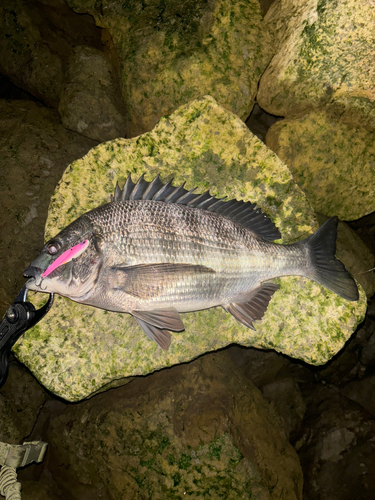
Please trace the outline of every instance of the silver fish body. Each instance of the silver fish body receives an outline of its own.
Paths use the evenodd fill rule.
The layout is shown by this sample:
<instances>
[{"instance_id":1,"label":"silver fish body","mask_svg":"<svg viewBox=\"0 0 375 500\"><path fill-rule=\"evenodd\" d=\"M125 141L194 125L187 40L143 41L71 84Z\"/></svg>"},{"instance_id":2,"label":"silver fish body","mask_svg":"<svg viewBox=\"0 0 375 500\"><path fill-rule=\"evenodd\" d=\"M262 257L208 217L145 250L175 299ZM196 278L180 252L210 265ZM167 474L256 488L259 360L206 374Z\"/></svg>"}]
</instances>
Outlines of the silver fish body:
<instances>
[{"instance_id":1,"label":"silver fish body","mask_svg":"<svg viewBox=\"0 0 375 500\"><path fill-rule=\"evenodd\" d=\"M169 184L163 185L157 176L150 184L141 177L137 184L128 183L121 192L117 187L113 201L81 216L47 243L42 252L31 264L24 274L31 277L26 286L32 290L57 293L79 302L108 310L132 314L148 336L166 350L170 343L169 330L181 331L184 327L178 313L222 306L242 323L251 328L254 321L262 317L274 292L279 286L266 281L276 277L290 275L301 275L315 280L349 300L358 300L358 291L356 285L341 263L334 256L337 220L332 218L313 235L302 241L291 245L279 245L271 241L279 236L278 230L253 204L218 200L208 194L194 195L181 187L175 188Z\"/></svg>"}]
</instances>

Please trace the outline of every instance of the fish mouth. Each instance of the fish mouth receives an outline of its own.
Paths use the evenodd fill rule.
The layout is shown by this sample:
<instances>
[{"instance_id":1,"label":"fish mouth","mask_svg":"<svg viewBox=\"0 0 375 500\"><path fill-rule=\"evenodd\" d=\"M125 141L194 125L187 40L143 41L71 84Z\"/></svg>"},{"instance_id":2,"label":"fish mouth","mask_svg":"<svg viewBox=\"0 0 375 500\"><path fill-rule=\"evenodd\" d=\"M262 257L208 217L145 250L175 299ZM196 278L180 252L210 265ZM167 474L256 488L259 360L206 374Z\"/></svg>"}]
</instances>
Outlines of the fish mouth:
<instances>
[{"instance_id":1,"label":"fish mouth","mask_svg":"<svg viewBox=\"0 0 375 500\"><path fill-rule=\"evenodd\" d=\"M43 272L43 269L37 267L31 266L30 266L23 272L23 276L26 278L30 278L26 283L26 288L30 290L38 290L39 288L41 276ZM37 280L39 280L39 285L37 284Z\"/></svg>"},{"instance_id":2,"label":"fish mouth","mask_svg":"<svg viewBox=\"0 0 375 500\"><path fill-rule=\"evenodd\" d=\"M23 272L23 276L36 279L36 278L41 276L44 271L40 268L32 266L30 266Z\"/></svg>"}]
</instances>

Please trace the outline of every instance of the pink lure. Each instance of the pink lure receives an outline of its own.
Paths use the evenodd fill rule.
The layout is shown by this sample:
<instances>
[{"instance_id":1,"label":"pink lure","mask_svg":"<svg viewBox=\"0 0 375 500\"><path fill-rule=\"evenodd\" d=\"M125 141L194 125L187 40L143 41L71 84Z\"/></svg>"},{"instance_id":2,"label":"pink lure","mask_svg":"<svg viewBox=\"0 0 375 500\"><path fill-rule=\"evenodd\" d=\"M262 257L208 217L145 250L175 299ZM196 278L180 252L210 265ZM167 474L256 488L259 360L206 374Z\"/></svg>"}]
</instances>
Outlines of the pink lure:
<instances>
[{"instance_id":1,"label":"pink lure","mask_svg":"<svg viewBox=\"0 0 375 500\"><path fill-rule=\"evenodd\" d=\"M86 240L82 242L67 250L60 255L46 270L41 276L42 278L46 277L58 267L65 264L82 254L87 247L90 241Z\"/></svg>"}]
</instances>

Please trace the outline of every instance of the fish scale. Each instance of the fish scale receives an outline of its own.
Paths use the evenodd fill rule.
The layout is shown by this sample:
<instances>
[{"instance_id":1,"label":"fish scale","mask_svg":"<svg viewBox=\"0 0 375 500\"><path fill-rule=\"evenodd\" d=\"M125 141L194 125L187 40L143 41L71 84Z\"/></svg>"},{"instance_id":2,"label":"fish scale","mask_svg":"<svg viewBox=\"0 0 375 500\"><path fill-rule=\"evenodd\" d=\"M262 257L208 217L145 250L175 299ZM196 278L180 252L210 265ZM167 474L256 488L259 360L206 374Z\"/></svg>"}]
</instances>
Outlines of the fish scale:
<instances>
[{"instance_id":1,"label":"fish scale","mask_svg":"<svg viewBox=\"0 0 375 500\"><path fill-rule=\"evenodd\" d=\"M149 183L142 176L135 185L129 176L122 191L117 185L112 201L79 217L47 243L41 253L24 273L31 277L26 286L32 290L59 293L81 303L117 312L127 312L134 316L147 335L164 349L168 349L171 339L169 331L184 329L179 313L222 306L244 325L254 329L253 322L262 318L273 294L280 286L268 281L276 277L291 275L304 276L314 280L348 300L358 300L358 290L353 279L334 255L336 238L337 218L330 219L314 234L302 241L289 245L272 243L281 236L273 223L253 203L218 200L207 192L200 195L185 190L183 186L174 187L171 181L164 185L158 176Z\"/></svg>"},{"instance_id":2,"label":"fish scale","mask_svg":"<svg viewBox=\"0 0 375 500\"><path fill-rule=\"evenodd\" d=\"M194 229L194 225L211 224L210 230L215 231L225 230L225 226L217 224L217 220L212 220L214 214L206 214L202 211L201 217L192 217L186 207L167 205L169 209L167 213L161 202L147 202L151 206L149 210L137 211L137 205L147 203L134 201L126 203L120 203L115 207L107 207L111 210L115 209L122 215L114 217L119 221L111 226L111 233L107 233L105 226L102 230L102 238L108 238L110 234L117 238L117 246L133 246L136 254L140 254L150 262L158 261L163 263L166 259L175 259L179 258L198 261L208 257L208 253L219 254L223 250L234 254L235 249L230 246L229 238L237 239L234 231L226 236L226 242L223 238L217 239L213 238L209 230L201 231ZM151 247L155 246L154 252L149 251L143 252L144 246ZM100 213L87 215L93 217L100 223ZM177 216L181 226L173 227ZM185 212L185 219L180 215ZM202 257L202 251L207 255Z\"/></svg>"},{"instance_id":3,"label":"fish scale","mask_svg":"<svg viewBox=\"0 0 375 500\"><path fill-rule=\"evenodd\" d=\"M148 211L142 205L143 201L135 201L104 208L118 212L114 219L118 221L118 227L112 223L110 236L115 233L121 242L112 254L107 254L108 263L118 262L118 253L122 244L121 255L130 255L126 262L127 265L170 262L186 263L206 266L219 272L225 270L220 281L216 275L214 283L209 285L211 289L223 289L223 298L227 296L225 288L233 288L234 281L242 282L248 273L247 260L248 243L244 238L245 234L240 227L226 227L227 221L212 214L202 212L191 214L188 208L181 206L167 206L167 211L161 202L148 202ZM201 287L208 281L206 276L196 276L185 278L181 277L181 281L169 287L167 280L163 284L164 296L160 293L152 301L160 306L165 302L172 301L175 307L191 309L191 303L202 299ZM225 233L227 240L216 241L212 234L220 230ZM173 227L177 218L183 224L176 232ZM236 248L230 248L229 240L236 241ZM107 237L105 227L101 234L104 241ZM144 304L140 301L133 307L142 308ZM100 224L100 214L95 214L96 222ZM210 303L218 298L218 291L214 298L209 298ZM142 301L146 303L151 299L148 295ZM204 297L207 302L207 295L204 291ZM120 228L127 228L123 232ZM129 253L129 247L133 249ZM136 220L137 224L131 223ZM125 295L124 300L128 299Z\"/></svg>"}]
</instances>

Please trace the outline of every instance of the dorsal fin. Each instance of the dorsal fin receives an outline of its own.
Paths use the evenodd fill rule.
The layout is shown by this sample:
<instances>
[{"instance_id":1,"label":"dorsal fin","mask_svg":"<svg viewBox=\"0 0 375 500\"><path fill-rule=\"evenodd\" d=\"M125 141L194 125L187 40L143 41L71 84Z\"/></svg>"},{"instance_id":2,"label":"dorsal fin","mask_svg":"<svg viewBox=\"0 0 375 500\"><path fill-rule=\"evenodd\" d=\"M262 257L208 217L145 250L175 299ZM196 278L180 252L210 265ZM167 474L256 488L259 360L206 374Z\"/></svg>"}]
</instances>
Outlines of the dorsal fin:
<instances>
[{"instance_id":1,"label":"dorsal fin","mask_svg":"<svg viewBox=\"0 0 375 500\"><path fill-rule=\"evenodd\" d=\"M143 173L136 183L132 182L130 173L122 190L117 183L114 194L111 198L112 202L131 200L147 200L162 201L166 203L174 203L188 206L193 208L197 208L217 213L238 223L257 234L266 240L272 241L281 237L280 233L274 224L254 203L234 200L225 201L214 197L207 191L201 194L195 194L194 192L197 188L188 191L184 188L185 182L180 186L176 187L172 185L173 179L165 184L161 181L159 173L151 182L146 181Z\"/></svg>"}]
</instances>

